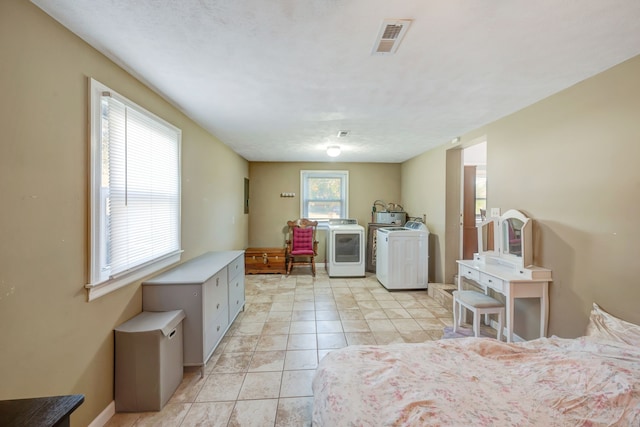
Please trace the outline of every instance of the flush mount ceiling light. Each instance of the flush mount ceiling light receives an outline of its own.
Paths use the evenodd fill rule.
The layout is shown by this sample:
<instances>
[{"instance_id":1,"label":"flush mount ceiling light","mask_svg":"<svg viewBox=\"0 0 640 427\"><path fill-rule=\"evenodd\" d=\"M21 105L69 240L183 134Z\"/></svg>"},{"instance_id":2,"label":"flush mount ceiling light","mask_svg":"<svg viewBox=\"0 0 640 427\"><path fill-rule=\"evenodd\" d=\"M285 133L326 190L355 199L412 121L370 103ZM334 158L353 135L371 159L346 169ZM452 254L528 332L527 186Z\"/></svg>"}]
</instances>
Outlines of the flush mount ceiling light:
<instances>
[{"instance_id":1,"label":"flush mount ceiling light","mask_svg":"<svg viewBox=\"0 0 640 427\"><path fill-rule=\"evenodd\" d=\"M327 148L327 155L331 157L336 157L340 155L341 154L341 150L340 146L330 146L328 147Z\"/></svg>"}]
</instances>

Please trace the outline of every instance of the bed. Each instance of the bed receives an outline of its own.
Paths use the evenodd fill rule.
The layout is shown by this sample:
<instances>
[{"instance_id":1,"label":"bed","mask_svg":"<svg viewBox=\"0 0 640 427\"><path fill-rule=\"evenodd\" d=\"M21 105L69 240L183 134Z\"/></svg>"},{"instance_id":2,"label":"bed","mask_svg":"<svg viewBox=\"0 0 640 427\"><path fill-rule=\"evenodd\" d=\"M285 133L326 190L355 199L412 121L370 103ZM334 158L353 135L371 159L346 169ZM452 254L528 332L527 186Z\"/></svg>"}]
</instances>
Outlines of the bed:
<instances>
[{"instance_id":1,"label":"bed","mask_svg":"<svg viewBox=\"0 0 640 427\"><path fill-rule=\"evenodd\" d=\"M520 426L524 425L561 426L640 426L640 327L614 318L594 305L586 336L574 339L544 338L522 343L507 343L485 338L465 338L434 341L418 344L396 344L380 346L352 346L330 352L322 359L313 381L314 402L313 425L330 427L349 426L413 426L436 425L463 426Z\"/></svg>"}]
</instances>

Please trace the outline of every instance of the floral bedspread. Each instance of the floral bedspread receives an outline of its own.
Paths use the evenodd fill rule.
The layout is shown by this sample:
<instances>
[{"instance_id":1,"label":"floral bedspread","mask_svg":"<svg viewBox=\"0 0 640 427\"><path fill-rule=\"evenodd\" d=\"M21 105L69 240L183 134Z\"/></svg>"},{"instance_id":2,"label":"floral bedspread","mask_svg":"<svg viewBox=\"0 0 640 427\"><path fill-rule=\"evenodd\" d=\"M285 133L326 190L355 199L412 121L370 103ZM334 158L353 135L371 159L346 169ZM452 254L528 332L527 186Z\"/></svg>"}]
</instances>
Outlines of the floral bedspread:
<instances>
[{"instance_id":1,"label":"floral bedspread","mask_svg":"<svg viewBox=\"0 0 640 427\"><path fill-rule=\"evenodd\" d=\"M626 344L591 340L587 338L563 339L552 337L522 343L508 344L491 339L469 338L434 341L421 344L397 344L382 346L350 346L327 354L320 363L313 384L314 400L313 425L329 427L354 426L585 426L640 426L640 349Z\"/></svg>"}]
</instances>

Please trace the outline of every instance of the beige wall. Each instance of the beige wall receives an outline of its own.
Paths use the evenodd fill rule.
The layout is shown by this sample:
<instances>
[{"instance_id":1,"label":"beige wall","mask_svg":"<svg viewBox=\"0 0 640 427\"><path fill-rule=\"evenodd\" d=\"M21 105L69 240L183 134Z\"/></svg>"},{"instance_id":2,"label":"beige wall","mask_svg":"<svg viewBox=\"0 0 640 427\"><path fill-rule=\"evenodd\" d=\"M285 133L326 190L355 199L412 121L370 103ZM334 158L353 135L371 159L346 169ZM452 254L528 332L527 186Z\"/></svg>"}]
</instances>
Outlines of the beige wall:
<instances>
[{"instance_id":1,"label":"beige wall","mask_svg":"<svg viewBox=\"0 0 640 427\"><path fill-rule=\"evenodd\" d=\"M591 305L594 301L617 316L640 324L640 313L637 303L640 299L639 270L636 247L640 237L640 198L640 169L637 164L640 157L640 79L640 57L636 57L616 67L489 125L463 136L462 145L485 134L487 138L488 207L500 207L504 211L511 208L520 209L534 220L534 263L552 269L554 280L550 287L550 333L565 337L579 336L583 333ZM447 164L447 157L438 148L407 162L402 167L402 190L404 203L411 208L416 194L415 181L434 182L437 187L423 190L424 195L434 192L442 202L442 170L446 168L446 180L459 181L459 168ZM439 208L429 220L437 233L442 233L442 223L446 221L446 237L438 236L438 240L446 242L444 269L452 271L458 249L456 216ZM525 338L535 336L538 304L532 301L523 301L516 306L516 332ZM457 197L454 186L447 186L453 200ZM435 256L443 257L443 249Z\"/></svg>"},{"instance_id":2,"label":"beige wall","mask_svg":"<svg viewBox=\"0 0 640 427\"><path fill-rule=\"evenodd\" d=\"M251 162L249 167L250 181L249 247L284 247L286 221L300 217L300 170L349 170L349 216L365 227L371 220L372 205L375 200L380 199L388 203L400 203L400 164L364 163L281 163ZM319 262L324 262L325 256L324 231L319 231ZM280 198L282 192L296 193L294 198Z\"/></svg>"},{"instance_id":3,"label":"beige wall","mask_svg":"<svg viewBox=\"0 0 640 427\"><path fill-rule=\"evenodd\" d=\"M4 327L0 355L0 399L7 399L78 393L85 394L86 402L72 415L72 426L87 426L113 399L113 328L141 311L140 284L133 284L90 303L86 302L88 226L88 113L88 78L93 77L155 113L183 130L182 155L183 180L182 231L183 259L189 259L208 250L245 248L248 240L248 216L243 214L243 178L248 175L249 164L151 91L28 2L21 0L3 0L0 4L0 91L2 98L0 105L0 196L0 324Z\"/></svg>"},{"instance_id":4,"label":"beige wall","mask_svg":"<svg viewBox=\"0 0 640 427\"><path fill-rule=\"evenodd\" d=\"M446 245L444 240L446 223L445 218L447 198L446 183L446 159L447 153L445 147L441 147L429 151L404 163L401 168L402 198L402 205L410 212L419 212L420 218L424 214L426 218L426 224L430 231L429 242L429 281L439 283L446 282L444 271L444 252Z\"/></svg>"}]
</instances>

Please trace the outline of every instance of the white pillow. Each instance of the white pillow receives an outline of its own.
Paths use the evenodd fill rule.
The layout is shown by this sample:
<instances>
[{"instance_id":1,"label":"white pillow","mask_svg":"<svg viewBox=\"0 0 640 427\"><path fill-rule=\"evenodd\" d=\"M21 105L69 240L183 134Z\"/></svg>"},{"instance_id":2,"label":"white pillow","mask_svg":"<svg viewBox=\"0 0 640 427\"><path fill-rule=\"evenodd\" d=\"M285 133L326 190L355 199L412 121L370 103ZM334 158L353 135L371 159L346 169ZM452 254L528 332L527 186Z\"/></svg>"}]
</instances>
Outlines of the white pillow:
<instances>
[{"instance_id":1,"label":"white pillow","mask_svg":"<svg viewBox=\"0 0 640 427\"><path fill-rule=\"evenodd\" d=\"M591 311L588 325L586 331L586 336L593 338L620 342L636 346L640 346L640 326L627 322L612 315L603 310L594 302L593 307Z\"/></svg>"}]
</instances>

